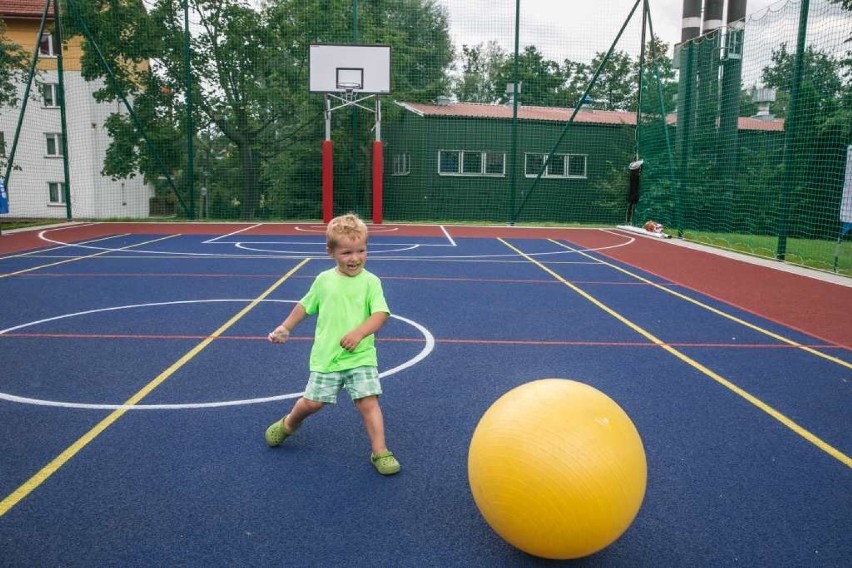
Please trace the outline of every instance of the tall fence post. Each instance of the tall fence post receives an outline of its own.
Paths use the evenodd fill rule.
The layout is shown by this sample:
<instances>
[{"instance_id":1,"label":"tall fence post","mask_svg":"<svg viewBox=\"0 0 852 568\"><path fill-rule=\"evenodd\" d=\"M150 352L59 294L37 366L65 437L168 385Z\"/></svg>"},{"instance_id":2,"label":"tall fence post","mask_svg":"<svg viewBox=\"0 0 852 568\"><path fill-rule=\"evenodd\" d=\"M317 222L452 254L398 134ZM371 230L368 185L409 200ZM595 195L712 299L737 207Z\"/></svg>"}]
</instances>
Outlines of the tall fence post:
<instances>
[{"instance_id":1,"label":"tall fence post","mask_svg":"<svg viewBox=\"0 0 852 568\"><path fill-rule=\"evenodd\" d=\"M797 44L788 113L785 122L786 133L783 154L783 178L780 197L779 212L778 238L776 256L777 260L785 260L786 255L790 203L790 193L797 184L799 176L791 165L796 149L797 143L800 99L802 76L806 46L806 40L809 9L809 0L802 0L800 8Z\"/></svg>"},{"instance_id":2,"label":"tall fence post","mask_svg":"<svg viewBox=\"0 0 852 568\"><path fill-rule=\"evenodd\" d=\"M61 133L61 147L63 162L64 185L63 196L65 203L66 215L66 219L70 221L72 216L70 177L68 146L67 112L66 105L62 41L61 22L58 0L53 0L55 21L56 23L55 34L57 46L58 101L60 109Z\"/></svg>"}]
</instances>

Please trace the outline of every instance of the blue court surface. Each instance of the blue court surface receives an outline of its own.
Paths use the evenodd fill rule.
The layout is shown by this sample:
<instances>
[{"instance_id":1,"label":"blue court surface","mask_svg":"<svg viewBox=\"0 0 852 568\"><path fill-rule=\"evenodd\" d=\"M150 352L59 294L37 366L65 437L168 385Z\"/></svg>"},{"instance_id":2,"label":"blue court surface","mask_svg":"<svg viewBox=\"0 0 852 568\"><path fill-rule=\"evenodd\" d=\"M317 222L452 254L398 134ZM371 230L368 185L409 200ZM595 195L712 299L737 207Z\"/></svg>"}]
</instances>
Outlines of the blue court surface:
<instances>
[{"instance_id":1,"label":"blue court surface","mask_svg":"<svg viewBox=\"0 0 852 568\"><path fill-rule=\"evenodd\" d=\"M456 238L450 230L423 237L373 230L367 268L381 278L393 316L377 336L387 442L403 466L398 476L380 477L368 459L370 448L360 417L346 395L311 418L279 448L266 447L265 428L288 411L305 386L314 319L305 320L285 345L270 344L266 337L306 292L316 274L332 266L320 231L308 229L290 234L115 234L68 243L58 231L41 248L0 256L0 566L539 566L710 567L851 566L852 558L852 349L727 302L612 258L607 248L633 246L637 238L615 234L607 247L583 247L569 238ZM648 464L647 490L639 514L619 540L595 555L572 561L548 561L511 547L488 526L473 501L467 477L468 446L479 418L500 396L517 386L540 378L566 378L586 383L606 393L627 412L642 437Z\"/></svg>"}]
</instances>

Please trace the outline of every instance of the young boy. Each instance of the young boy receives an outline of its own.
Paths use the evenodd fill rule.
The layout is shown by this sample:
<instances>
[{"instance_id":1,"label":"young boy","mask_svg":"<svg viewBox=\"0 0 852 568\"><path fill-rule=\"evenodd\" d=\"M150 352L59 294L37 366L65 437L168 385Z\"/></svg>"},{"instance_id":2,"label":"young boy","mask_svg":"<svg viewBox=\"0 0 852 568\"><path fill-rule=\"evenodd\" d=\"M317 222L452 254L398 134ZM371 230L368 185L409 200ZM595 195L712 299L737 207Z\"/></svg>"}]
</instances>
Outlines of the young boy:
<instances>
[{"instance_id":1,"label":"young boy","mask_svg":"<svg viewBox=\"0 0 852 568\"><path fill-rule=\"evenodd\" d=\"M382 391L378 376L374 333L380 329L390 316L379 278L364 269L367 255L367 226L352 213L331 219L326 231L327 253L335 260L336 266L319 274L308 291L286 318L269 336L270 342L285 343L294 328L308 315L318 314L315 337L310 356L310 374L304 396L297 401L288 414L268 427L265 435L268 446L277 446L296 431L305 419L318 411L326 404L335 403L341 387L345 387L362 417L371 445L371 461L380 474L391 475L400 471L400 464L386 446L382 411L377 400Z\"/></svg>"}]
</instances>

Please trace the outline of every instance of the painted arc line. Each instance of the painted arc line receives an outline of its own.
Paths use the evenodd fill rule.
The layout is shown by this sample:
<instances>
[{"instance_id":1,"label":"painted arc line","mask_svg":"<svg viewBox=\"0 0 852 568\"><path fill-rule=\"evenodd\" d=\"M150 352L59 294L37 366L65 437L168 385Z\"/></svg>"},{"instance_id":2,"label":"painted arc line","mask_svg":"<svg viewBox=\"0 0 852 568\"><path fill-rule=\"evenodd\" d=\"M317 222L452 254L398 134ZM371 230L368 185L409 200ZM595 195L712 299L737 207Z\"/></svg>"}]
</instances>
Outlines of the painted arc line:
<instances>
[{"instance_id":1,"label":"painted arc line","mask_svg":"<svg viewBox=\"0 0 852 568\"><path fill-rule=\"evenodd\" d=\"M141 255L154 255L202 258L222 258L283 259L304 258L306 255L300 253L296 256L290 256L290 253L269 253L254 255L218 253L201 253L174 251L161 251L145 249L132 249L125 252ZM516 254L480 254L478 255L418 255L385 257L384 260L432 259L436 260L473 259L516 258ZM543 257L553 255L568 255L576 253L600 251L628 246L634 242L636 238L601 229L601 231L624 237L626 242L601 247L578 249L576 251L562 250L538 253L527 253L531 257ZM116 252L123 249L91 246L81 244L64 242L47 237L46 230L39 232L39 239L56 245L91 250ZM328 255L308 256L312 259L324 259ZM378 254L382 251L374 251Z\"/></svg>"},{"instance_id":2,"label":"painted arc line","mask_svg":"<svg viewBox=\"0 0 852 568\"><path fill-rule=\"evenodd\" d=\"M233 243L233 247L240 249L254 252L288 254L300 254L296 251L280 250L268 250L246 246L246 243L241 242ZM369 253L372 255L394 252L404 252L408 250L413 250L418 248L422 245L414 244L403 248L387 249L380 249L378 250L370 249ZM271 242L266 244L273 246L278 243ZM319 259L324 257L315 257Z\"/></svg>"},{"instance_id":3,"label":"painted arc line","mask_svg":"<svg viewBox=\"0 0 852 568\"><path fill-rule=\"evenodd\" d=\"M301 397L303 392L283 394L269 397L199 403L118 405L110 404L97 404L57 401L31 398L0 392L0 400L32 405L93 410L115 410L119 409L136 410L177 410L211 408L257 404ZM78 316L118 310L184 304L205 303L250 302L254 300L238 299L207 299L203 300L188 300L135 304L94 309L47 318L0 330L1 335L21 329L49 322ZM412 326L423 335L425 342L423 349L415 356L397 366L379 373L379 378L385 378L405 370L425 359L435 348L435 339L428 329L416 322L404 317L392 314L391 317ZM262 302L287 303L296 303L292 300L263 299Z\"/></svg>"},{"instance_id":4,"label":"painted arc line","mask_svg":"<svg viewBox=\"0 0 852 568\"><path fill-rule=\"evenodd\" d=\"M294 231L318 233L325 234L327 230L327 226L323 225L317 225L305 227L298 225L294 226ZM384 227L380 228L371 224L368 229L370 234L394 232L400 229L397 227Z\"/></svg>"}]
</instances>

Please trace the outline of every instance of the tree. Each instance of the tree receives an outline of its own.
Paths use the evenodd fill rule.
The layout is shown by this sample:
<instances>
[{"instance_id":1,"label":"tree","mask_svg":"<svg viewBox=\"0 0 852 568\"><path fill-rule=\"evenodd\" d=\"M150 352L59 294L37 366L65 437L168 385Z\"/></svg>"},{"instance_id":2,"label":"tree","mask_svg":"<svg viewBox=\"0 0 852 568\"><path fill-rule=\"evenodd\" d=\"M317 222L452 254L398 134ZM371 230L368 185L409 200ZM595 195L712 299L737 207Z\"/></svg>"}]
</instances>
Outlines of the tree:
<instances>
[{"instance_id":1,"label":"tree","mask_svg":"<svg viewBox=\"0 0 852 568\"><path fill-rule=\"evenodd\" d=\"M770 64L761 72L765 86L777 89L775 112L789 121L796 119L795 139L788 142L793 144L788 163L784 164L786 178L782 183L789 185L790 221L790 236L833 238L835 231L830 224L814 224L812 220L834 215L839 205L847 146L852 143L852 90L848 81L843 80L843 62L810 46L805 50L802 60L801 84L798 94L798 111L795 117L789 116L794 66L796 62L796 55L787 51L786 44L773 51Z\"/></svg>"},{"instance_id":2,"label":"tree","mask_svg":"<svg viewBox=\"0 0 852 568\"><path fill-rule=\"evenodd\" d=\"M270 203L283 215L289 197L303 190L315 193L318 183L321 99L308 93L308 53L310 43L352 44L352 3L348 0L282 0L264 3L258 8L241 0L195 0L190 3L193 22L190 41L191 91L186 93L186 57L182 0L154 0L147 14L141 3L129 0L72 0L79 6L78 17L92 35L84 41L83 74L86 79L107 78L106 86L95 95L100 100L116 100L122 94L132 97L135 112L146 134L144 139L130 116L116 113L107 121L112 140L103 172L119 177L132 175L138 168L150 180L161 174L162 164L171 174L184 174L184 191L188 193L191 180L185 178L187 153L178 150L186 147L187 97L191 97L195 129L203 133L200 165L209 166L207 156L216 152L218 167L239 167L239 175L218 175L213 181L222 180L216 200L247 220L270 212ZM384 43L392 45L394 89L420 97L433 97L446 91L444 69L453 59L445 12L432 0L378 0L360 5L358 43ZM149 151L151 141L160 158L155 160ZM115 77L111 80L100 54Z\"/></svg>"},{"instance_id":3,"label":"tree","mask_svg":"<svg viewBox=\"0 0 852 568\"><path fill-rule=\"evenodd\" d=\"M503 61L495 77L496 83L495 87L500 95L500 102L508 101L508 96L505 92L505 86L510 83L519 82L521 86L519 102L526 105L545 106L566 106L565 93L564 87L566 80L563 70L557 62L546 58L535 45L528 45L518 54L517 71L516 76L514 57L510 56Z\"/></svg>"},{"instance_id":4,"label":"tree","mask_svg":"<svg viewBox=\"0 0 852 568\"><path fill-rule=\"evenodd\" d=\"M843 81L839 74L840 63L828 54L815 50L812 45L805 50L802 65L802 94L808 105L813 108L814 114L827 114L836 106L839 94L843 88ZM788 52L786 43L782 43L780 47L773 51L770 64L762 72L763 83L768 87L778 89L778 98L774 107L776 116L783 117L787 116L796 55Z\"/></svg>"},{"instance_id":5,"label":"tree","mask_svg":"<svg viewBox=\"0 0 852 568\"><path fill-rule=\"evenodd\" d=\"M460 100L470 102L504 102L509 98L505 92L506 85L518 80L522 82L520 100L523 104L574 108L607 54L600 52L588 63L564 59L561 64L544 57L536 46L527 46L518 56L518 73L516 78L514 57L495 42L471 46L463 45L460 62L456 62L461 71L454 85L453 94ZM619 51L612 54L603 67L589 96L597 102L597 108L635 112L637 103L639 62L625 52ZM643 112L657 114L661 112L660 91L666 110L672 109L677 87L671 61L665 56L668 46L657 40L648 43L645 65Z\"/></svg>"},{"instance_id":6,"label":"tree","mask_svg":"<svg viewBox=\"0 0 852 568\"><path fill-rule=\"evenodd\" d=\"M584 76L584 82L587 86L600 66L600 72L594 85L589 94L596 103L598 107L604 110L617 110L628 111L635 110L637 105L638 81L638 65L626 52L616 51L611 54L609 59L604 63L605 53L600 52L593 59L589 65L583 65L580 69L580 74Z\"/></svg>"},{"instance_id":7,"label":"tree","mask_svg":"<svg viewBox=\"0 0 852 568\"><path fill-rule=\"evenodd\" d=\"M13 107L18 104L18 86L26 80L30 58L21 46L9 40L6 34L6 26L4 21L0 18L0 107L8 106Z\"/></svg>"},{"instance_id":8,"label":"tree","mask_svg":"<svg viewBox=\"0 0 852 568\"><path fill-rule=\"evenodd\" d=\"M449 17L446 9L437 0L373 0L357 4L363 13L359 21L364 23L359 31L359 42L369 44L386 44L392 46L393 52L392 71L394 96L398 99L425 102L450 92L449 74L455 55L449 31ZM344 11L343 18L349 13Z\"/></svg>"},{"instance_id":9,"label":"tree","mask_svg":"<svg viewBox=\"0 0 852 568\"><path fill-rule=\"evenodd\" d=\"M642 113L653 115L667 114L675 111L675 102L678 86L673 65L673 60L666 55L670 46L657 38L648 42L645 52L645 66L643 72L643 82ZM636 65L638 70L639 61Z\"/></svg>"},{"instance_id":10,"label":"tree","mask_svg":"<svg viewBox=\"0 0 852 568\"><path fill-rule=\"evenodd\" d=\"M458 100L465 102L494 103L498 102L503 95L497 83L500 71L507 63L509 56L501 46L495 41L491 41L486 44L479 44L474 46L462 45L462 57L460 62L461 74L457 79L453 88L453 93Z\"/></svg>"}]
</instances>

